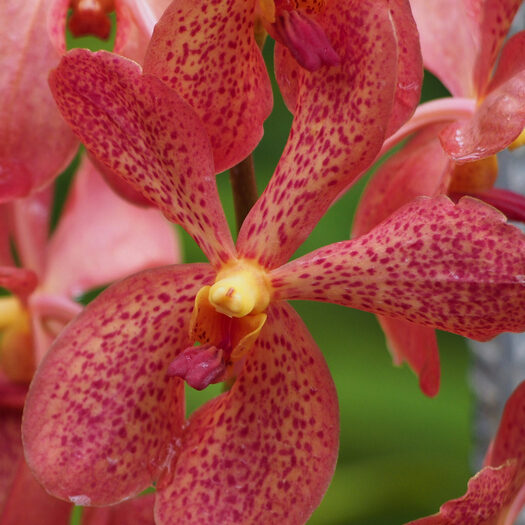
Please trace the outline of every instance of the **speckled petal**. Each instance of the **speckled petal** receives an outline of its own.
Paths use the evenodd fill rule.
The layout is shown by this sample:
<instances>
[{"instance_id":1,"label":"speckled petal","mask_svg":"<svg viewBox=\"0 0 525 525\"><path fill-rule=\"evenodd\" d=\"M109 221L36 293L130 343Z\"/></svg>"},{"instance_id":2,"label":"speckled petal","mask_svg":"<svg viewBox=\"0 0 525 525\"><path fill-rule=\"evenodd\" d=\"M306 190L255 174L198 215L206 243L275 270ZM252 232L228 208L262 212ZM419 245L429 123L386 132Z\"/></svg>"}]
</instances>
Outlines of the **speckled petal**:
<instances>
[{"instance_id":1,"label":"speckled petal","mask_svg":"<svg viewBox=\"0 0 525 525\"><path fill-rule=\"evenodd\" d=\"M0 84L0 175L0 202L6 201L25 196L48 183L66 167L76 151L78 141L57 110L47 84L47 76L50 69L56 65L60 57L50 34L49 20L50 10L57 2L40 0L29 0L22 2L3 0L1 4L0 33L0 66L2 73Z\"/></svg>"},{"instance_id":2,"label":"speckled petal","mask_svg":"<svg viewBox=\"0 0 525 525\"><path fill-rule=\"evenodd\" d=\"M439 392L440 376L440 370L439 351L435 333L433 329L400 319L394 319L383 316L377 316L386 338L388 348L393 358L394 364L399 365L406 361L419 378L419 385L422 392L429 397L435 396Z\"/></svg>"},{"instance_id":3,"label":"speckled petal","mask_svg":"<svg viewBox=\"0 0 525 525\"><path fill-rule=\"evenodd\" d=\"M70 297L78 296L92 288L108 284L115 280L144 269L180 262L180 252L173 228L156 209L137 208L117 196L107 185L85 155L77 174L58 227L48 244L48 266L43 287L46 291Z\"/></svg>"},{"instance_id":4,"label":"speckled petal","mask_svg":"<svg viewBox=\"0 0 525 525\"><path fill-rule=\"evenodd\" d=\"M337 453L339 428L336 392L324 359L298 315L285 302L269 306L267 321L240 375L230 391L201 408L191 419L171 482L158 493L156 507L156 524L161 525L188 523L195 525L226 523L246 524L269 523L304 524L321 499L333 474Z\"/></svg>"},{"instance_id":5,"label":"speckled petal","mask_svg":"<svg viewBox=\"0 0 525 525\"><path fill-rule=\"evenodd\" d=\"M431 198L420 197L400 210L367 234L352 241L341 242L319 249L270 273L275 299L305 299L332 302L410 321L425 326L438 328L481 340L487 340L504 331L522 332L525 328L525 235L517 228L506 224L503 214L475 199L462 198L456 206L446 197Z\"/></svg>"},{"instance_id":6,"label":"speckled petal","mask_svg":"<svg viewBox=\"0 0 525 525\"><path fill-rule=\"evenodd\" d=\"M456 161L470 161L485 158L498 152L505 148L520 135L525 126L525 52L525 30L510 39L503 49L498 67L490 84L487 89L487 93L471 119L459 121L449 126L442 132L440 137L445 151Z\"/></svg>"},{"instance_id":7,"label":"speckled petal","mask_svg":"<svg viewBox=\"0 0 525 525\"><path fill-rule=\"evenodd\" d=\"M482 17L481 24L479 28L480 40L479 38L480 47L476 59L474 73L474 80L475 84L478 88L478 94L482 95L488 83L502 45L508 34L513 19L518 10L523 2L523 0L484 0L482 3ZM523 43L521 49L523 55Z\"/></svg>"},{"instance_id":8,"label":"speckled petal","mask_svg":"<svg viewBox=\"0 0 525 525\"><path fill-rule=\"evenodd\" d=\"M153 510L155 496L154 492L143 496L132 499L114 506L98 508L84 508L82 515L82 525L154 525Z\"/></svg>"},{"instance_id":9,"label":"speckled petal","mask_svg":"<svg viewBox=\"0 0 525 525\"><path fill-rule=\"evenodd\" d=\"M22 443L20 438L21 410L11 409L3 407L0 410L0 517L16 473L16 469L19 462L23 457Z\"/></svg>"},{"instance_id":10,"label":"speckled petal","mask_svg":"<svg viewBox=\"0 0 525 525\"><path fill-rule=\"evenodd\" d=\"M182 225L195 239L213 264L232 258L234 248L216 189L212 156L208 138L196 114L178 95L153 76L141 74L140 67L134 62L106 52L93 53L78 49L68 53L49 79L60 110L92 154L140 191L163 212L168 219Z\"/></svg>"},{"instance_id":11,"label":"speckled petal","mask_svg":"<svg viewBox=\"0 0 525 525\"><path fill-rule=\"evenodd\" d=\"M254 37L254 0L214 0L175 0L165 12L156 27L144 63L144 72L155 75L180 94L185 101L189 103L200 117L210 137L214 154L216 172L220 172L238 163L251 153L263 135L263 122L271 111L273 103L271 86L264 62Z\"/></svg>"},{"instance_id":12,"label":"speckled petal","mask_svg":"<svg viewBox=\"0 0 525 525\"><path fill-rule=\"evenodd\" d=\"M184 420L183 381L167 377L167 367L179 352L189 345L188 324L197 290L204 284L208 284L213 274L209 265L195 264L182 266L169 266L136 274L110 287L89 305L80 316L63 331L41 363L28 393L22 429L27 462L37 478L52 495L83 505L102 505L114 503L137 494L149 486L175 451Z\"/></svg>"},{"instance_id":13,"label":"speckled petal","mask_svg":"<svg viewBox=\"0 0 525 525\"><path fill-rule=\"evenodd\" d=\"M424 65L438 77L454 96L475 96L475 89L473 81L474 71L474 66L480 45L480 12L482 0L469 1L469 7L465 1L455 0L410 0L412 10L419 32Z\"/></svg>"},{"instance_id":14,"label":"speckled petal","mask_svg":"<svg viewBox=\"0 0 525 525\"><path fill-rule=\"evenodd\" d=\"M516 464L506 464L496 469L489 467L485 468L469 481L467 493L463 497L448 502L442 505L438 514L410 522L406 525L464 525L468 524L477 525L497 525L498 512L508 503L508 491L516 470Z\"/></svg>"},{"instance_id":15,"label":"speckled petal","mask_svg":"<svg viewBox=\"0 0 525 525\"><path fill-rule=\"evenodd\" d=\"M394 103L386 135L390 136L406 122L414 112L419 102L421 93L421 87L423 79L423 66L419 36L411 11L409 0L395 0L390 3L390 14L396 37L398 70Z\"/></svg>"},{"instance_id":16,"label":"speckled petal","mask_svg":"<svg viewBox=\"0 0 525 525\"><path fill-rule=\"evenodd\" d=\"M317 21L325 30L330 41L341 59L341 66L321 69L315 73L305 72L301 80L296 113L289 138L276 171L269 185L246 219L239 234L238 249L245 257L257 259L264 267L274 267L285 262L308 235L335 198L373 162L383 142L393 102L396 83L396 44L387 1L362 1L352 0L343 4L332 1Z\"/></svg>"},{"instance_id":17,"label":"speckled petal","mask_svg":"<svg viewBox=\"0 0 525 525\"><path fill-rule=\"evenodd\" d=\"M18 465L13 483L4 507L0 515L0 525L19 525L23 524L54 525L65 525L69 522L73 504L64 502L49 495L34 478L22 457Z\"/></svg>"}]
</instances>

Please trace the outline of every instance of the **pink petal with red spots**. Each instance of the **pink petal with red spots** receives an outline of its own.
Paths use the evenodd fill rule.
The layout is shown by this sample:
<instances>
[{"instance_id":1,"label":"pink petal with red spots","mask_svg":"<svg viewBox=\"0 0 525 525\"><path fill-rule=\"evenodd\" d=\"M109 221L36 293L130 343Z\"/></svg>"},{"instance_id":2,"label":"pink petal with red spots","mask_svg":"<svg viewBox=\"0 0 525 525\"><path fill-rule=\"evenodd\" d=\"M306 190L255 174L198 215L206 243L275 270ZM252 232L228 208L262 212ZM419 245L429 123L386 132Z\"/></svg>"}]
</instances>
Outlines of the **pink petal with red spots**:
<instances>
[{"instance_id":1,"label":"pink petal with red spots","mask_svg":"<svg viewBox=\"0 0 525 525\"><path fill-rule=\"evenodd\" d=\"M506 44L502 52L498 67L487 89L487 93L471 119L458 121L447 127L440 135L443 147L448 154L456 161L471 161L487 157L496 153L507 147L523 130L525 126L525 55L523 51L525 47L525 30L511 38Z\"/></svg>"},{"instance_id":2,"label":"pink petal with red spots","mask_svg":"<svg viewBox=\"0 0 525 525\"><path fill-rule=\"evenodd\" d=\"M22 443L20 438L21 410L11 409L3 407L0 410L0 517L15 476L18 463L23 457Z\"/></svg>"},{"instance_id":3,"label":"pink petal with red spots","mask_svg":"<svg viewBox=\"0 0 525 525\"><path fill-rule=\"evenodd\" d=\"M69 523L72 507L71 503L67 503L50 496L34 478L22 457L19 462L14 480L5 505L0 516L0 525L36 524L41 525L59 525Z\"/></svg>"},{"instance_id":4,"label":"pink petal with red spots","mask_svg":"<svg viewBox=\"0 0 525 525\"><path fill-rule=\"evenodd\" d=\"M337 243L317 250L270 273L275 299L305 299L332 302L405 320L425 326L442 329L479 340L487 340L504 331L522 332L525 328L525 235L518 229L505 223L505 217L493 208L471 198L463 198L456 206L446 197L430 198L420 197L400 210L367 234L354 240Z\"/></svg>"},{"instance_id":5,"label":"pink petal with red spots","mask_svg":"<svg viewBox=\"0 0 525 525\"><path fill-rule=\"evenodd\" d=\"M110 507L94 508L84 508L82 515L82 525L154 525L153 510L155 496L154 492L144 496L135 498Z\"/></svg>"},{"instance_id":6,"label":"pink petal with red spots","mask_svg":"<svg viewBox=\"0 0 525 525\"><path fill-rule=\"evenodd\" d=\"M276 171L269 185L246 219L239 234L238 249L245 257L257 259L264 267L274 267L286 261L307 236L336 197L373 162L383 142L394 96L396 81L396 44L387 2L368 0L329 4L317 21L323 26L334 48L341 59L341 66L321 69L315 73L305 72L301 80L296 113L288 141Z\"/></svg>"},{"instance_id":7,"label":"pink petal with red spots","mask_svg":"<svg viewBox=\"0 0 525 525\"><path fill-rule=\"evenodd\" d=\"M508 503L508 491L516 470L516 464L506 464L498 468L486 467L469 481L467 493L463 497L448 502L441 506L439 514L413 521L406 525L463 525L467 524L478 525L497 525L500 510Z\"/></svg>"},{"instance_id":8,"label":"pink petal with red spots","mask_svg":"<svg viewBox=\"0 0 525 525\"><path fill-rule=\"evenodd\" d=\"M271 86L263 59L254 37L255 1L221 0L212 3L207 0L175 0L165 12L156 27L144 61L144 71L156 76L177 92L196 112L202 120L212 144L216 173L220 172L238 163L251 153L263 136L263 123L271 111L273 103Z\"/></svg>"},{"instance_id":9,"label":"pink petal with red spots","mask_svg":"<svg viewBox=\"0 0 525 525\"><path fill-rule=\"evenodd\" d=\"M352 235L356 237L367 233L375 226L387 218L401 207L421 195L432 196L446 192L453 163L444 152L437 137L439 132L443 128L443 124L429 125L417 133L404 145L402 149L395 153L385 161L371 178L360 200L353 222Z\"/></svg>"},{"instance_id":10,"label":"pink petal with red spots","mask_svg":"<svg viewBox=\"0 0 525 525\"><path fill-rule=\"evenodd\" d=\"M35 375L27 398L22 429L27 462L37 478L52 495L83 505L102 505L114 503L135 495L151 485L175 452L184 422L184 389L182 381L167 377L167 367L179 352L189 345L188 324L197 290L212 279L210 265L195 264L183 266L170 266L142 272L113 285L90 304L79 317L64 330L46 355Z\"/></svg>"},{"instance_id":11,"label":"pink petal with red spots","mask_svg":"<svg viewBox=\"0 0 525 525\"><path fill-rule=\"evenodd\" d=\"M70 297L79 295L92 288L108 284L114 280L147 268L179 262L180 252L173 228L156 209L137 208L117 196L107 185L86 156L79 169L58 227L49 243L48 252L48 265L44 287L48 291Z\"/></svg>"},{"instance_id":12,"label":"pink petal with red spots","mask_svg":"<svg viewBox=\"0 0 525 525\"><path fill-rule=\"evenodd\" d=\"M515 15L523 2L523 0L484 0L482 4L482 20L479 28L480 38L480 47L476 59L474 74L474 82L478 89L478 95L483 95L496 62L502 45L507 36L510 27Z\"/></svg>"},{"instance_id":13,"label":"pink petal with red spots","mask_svg":"<svg viewBox=\"0 0 525 525\"><path fill-rule=\"evenodd\" d=\"M203 524L220 523L284 523L292 525L305 523L320 501L332 477L337 456L339 428L336 392L329 372L322 355L299 317L290 306L280 303L269 306L267 321L240 375L229 392L210 402L192 417L183 438L183 445L170 482L158 491L156 507L156 521L158 525L181 523Z\"/></svg>"},{"instance_id":14,"label":"pink petal with red spots","mask_svg":"<svg viewBox=\"0 0 525 525\"><path fill-rule=\"evenodd\" d=\"M421 87L423 79L423 65L418 31L411 12L409 0L397 0L390 3L390 13L396 37L398 70L394 103L388 127L387 136L391 135L401 127L410 117L414 112L419 102L421 93Z\"/></svg>"},{"instance_id":15,"label":"pink petal with red spots","mask_svg":"<svg viewBox=\"0 0 525 525\"><path fill-rule=\"evenodd\" d=\"M0 66L2 70L2 79L0 83L0 171L0 202L23 197L51 182L68 165L76 150L78 141L62 118L57 110L47 84L48 71L57 64L60 56L49 34L48 19L53 3L41 0L30 0L22 2L8 2L4 5L0 26L2 37L0 41Z\"/></svg>"},{"instance_id":16,"label":"pink petal with red spots","mask_svg":"<svg viewBox=\"0 0 525 525\"><path fill-rule=\"evenodd\" d=\"M422 392L429 397L435 396L439 392L440 376L440 370L439 351L435 333L433 329L399 319L394 319L383 316L377 316L386 337L388 347L395 364L400 366L405 360L419 378L419 385Z\"/></svg>"},{"instance_id":17,"label":"pink petal with red spots","mask_svg":"<svg viewBox=\"0 0 525 525\"><path fill-rule=\"evenodd\" d=\"M93 53L79 49L68 52L50 78L50 84L60 110L93 155L141 192L162 211L169 220L181 224L194 238L213 264L231 259L234 248L216 188L213 163L209 141L197 115L175 92L150 75L142 75L138 65L128 60L106 52Z\"/></svg>"},{"instance_id":18,"label":"pink petal with red spots","mask_svg":"<svg viewBox=\"0 0 525 525\"><path fill-rule=\"evenodd\" d=\"M302 77L304 70L293 57L288 48L279 42L275 42L274 53L274 63L275 77L280 89L281 94L284 102L290 112L295 115L297 100L299 89L299 83Z\"/></svg>"},{"instance_id":19,"label":"pink petal with red spots","mask_svg":"<svg viewBox=\"0 0 525 525\"><path fill-rule=\"evenodd\" d=\"M435 74L454 96L476 96L477 88L474 82L474 67L481 45L481 39L480 32L483 0L414 0L410 0L412 11L419 31L422 54L425 67Z\"/></svg>"}]
</instances>

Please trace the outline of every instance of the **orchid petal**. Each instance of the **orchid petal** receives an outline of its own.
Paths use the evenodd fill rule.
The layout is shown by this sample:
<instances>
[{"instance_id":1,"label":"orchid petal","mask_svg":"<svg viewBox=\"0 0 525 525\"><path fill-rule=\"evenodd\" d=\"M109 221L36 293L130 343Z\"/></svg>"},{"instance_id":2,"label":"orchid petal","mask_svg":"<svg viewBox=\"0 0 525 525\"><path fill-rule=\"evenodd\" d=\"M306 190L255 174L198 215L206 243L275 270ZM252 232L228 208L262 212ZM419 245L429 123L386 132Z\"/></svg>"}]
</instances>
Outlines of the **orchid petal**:
<instances>
[{"instance_id":1,"label":"orchid petal","mask_svg":"<svg viewBox=\"0 0 525 525\"><path fill-rule=\"evenodd\" d=\"M173 228L157 210L138 208L119 198L107 185L87 157L83 158L58 227L48 245L48 270L43 285L46 290L69 297L76 297L92 288L108 284L116 279L147 268L179 262L180 253Z\"/></svg>"},{"instance_id":2,"label":"orchid petal","mask_svg":"<svg viewBox=\"0 0 525 525\"><path fill-rule=\"evenodd\" d=\"M479 340L487 340L504 331L522 332L525 328L525 235L517 228L506 224L503 214L475 199L463 198L456 206L446 197L431 198L419 197L368 233L354 240L337 243L317 250L270 273L275 299L305 299L332 302L405 320L425 326L442 329Z\"/></svg>"},{"instance_id":3,"label":"orchid petal","mask_svg":"<svg viewBox=\"0 0 525 525\"><path fill-rule=\"evenodd\" d=\"M6 288L8 290L12 293L18 296L24 301L26 300L28 295L34 290L38 283L37 275L33 271L15 267L0 267L0 287Z\"/></svg>"},{"instance_id":4,"label":"orchid petal","mask_svg":"<svg viewBox=\"0 0 525 525\"><path fill-rule=\"evenodd\" d=\"M468 523L479 525L497 525L495 520L500 509L507 503L509 487L515 474L516 464L506 464L498 468L486 467L469 481L467 493L462 497L448 502L442 505L438 514L410 522L406 525L462 525Z\"/></svg>"},{"instance_id":5,"label":"orchid petal","mask_svg":"<svg viewBox=\"0 0 525 525\"><path fill-rule=\"evenodd\" d=\"M448 154L456 161L471 161L485 158L498 152L507 147L521 133L525 126L525 55L523 51L525 47L525 30L510 39L506 44L502 52L498 68L487 90L486 96L471 119L456 122L447 127L440 135L443 147Z\"/></svg>"},{"instance_id":6,"label":"orchid petal","mask_svg":"<svg viewBox=\"0 0 525 525\"><path fill-rule=\"evenodd\" d=\"M267 321L243 370L229 392L211 401L194 414L184 435L182 448L170 482L158 491L156 507L156 522L160 525L179 523L274 523L303 524L319 503L330 481L336 462L339 426L336 392L324 359L298 315L285 303L269 306Z\"/></svg>"},{"instance_id":7,"label":"orchid petal","mask_svg":"<svg viewBox=\"0 0 525 525\"><path fill-rule=\"evenodd\" d=\"M0 266L14 266L15 264L11 251L11 232L12 228L11 219L11 214L12 206L9 204L0 204Z\"/></svg>"},{"instance_id":8,"label":"orchid petal","mask_svg":"<svg viewBox=\"0 0 525 525\"><path fill-rule=\"evenodd\" d=\"M335 198L373 162L384 140L388 118L392 107L396 78L396 45L387 1L358 1L343 3L331 2L317 21L322 25L341 60L341 66L322 69L313 73L303 70L296 113L288 142L272 180L244 222L238 238L239 252L266 267L274 267L285 262L308 235Z\"/></svg>"},{"instance_id":9,"label":"orchid petal","mask_svg":"<svg viewBox=\"0 0 525 525\"><path fill-rule=\"evenodd\" d=\"M34 271L41 280L44 274L46 262L46 245L48 240L50 216L52 207L53 191L52 187L48 187L23 199L18 199L11 204L12 214L13 234L17 252L23 267Z\"/></svg>"},{"instance_id":10,"label":"orchid petal","mask_svg":"<svg viewBox=\"0 0 525 525\"><path fill-rule=\"evenodd\" d=\"M22 458L18 466L14 480L5 505L0 516L0 525L19 525L23 523L27 524L50 525L67 524L72 510L72 505L50 496L34 478L25 462Z\"/></svg>"},{"instance_id":11,"label":"orchid petal","mask_svg":"<svg viewBox=\"0 0 525 525\"><path fill-rule=\"evenodd\" d=\"M6 376L4 372L0 369L0 408L16 408L21 410L23 408L27 391L27 386L22 383L16 383Z\"/></svg>"},{"instance_id":12,"label":"orchid petal","mask_svg":"<svg viewBox=\"0 0 525 525\"><path fill-rule=\"evenodd\" d=\"M478 95L483 95L496 62L502 45L508 34L510 27L515 15L523 2L523 0L484 0L482 8L482 20L479 28L480 34L480 47L476 59L474 73L474 82L478 91ZM523 43L521 50L523 52Z\"/></svg>"},{"instance_id":13,"label":"orchid petal","mask_svg":"<svg viewBox=\"0 0 525 525\"><path fill-rule=\"evenodd\" d=\"M352 233L354 237L367 233L375 226L387 218L399 208L421 195L432 196L446 192L453 166L453 163L444 152L438 140L437 135L444 125L439 124L427 126L417 133L406 143L402 149L395 153L385 161L371 178L359 202L354 219Z\"/></svg>"},{"instance_id":14,"label":"orchid petal","mask_svg":"<svg viewBox=\"0 0 525 525\"><path fill-rule=\"evenodd\" d=\"M65 55L59 66L50 76L51 87L60 110L93 155L141 192L162 211L169 220L181 224L194 238L213 264L232 259L234 249L230 234L217 192L209 140L196 114L177 94L151 75L142 76L139 65L107 52L92 53L86 50L76 49Z\"/></svg>"},{"instance_id":15,"label":"orchid petal","mask_svg":"<svg viewBox=\"0 0 525 525\"><path fill-rule=\"evenodd\" d=\"M53 4L42 0L29 0L22 2L3 2L0 23L0 51L2 74L0 85L0 168L0 202L26 196L50 182L67 166L74 155L79 143L57 110L47 84L47 76L50 69L56 65L60 56L49 34L48 21L49 11Z\"/></svg>"},{"instance_id":16,"label":"orchid petal","mask_svg":"<svg viewBox=\"0 0 525 525\"><path fill-rule=\"evenodd\" d=\"M271 111L273 103L271 86L265 64L255 40L253 28L255 1L222 0L211 3L207 0L174 0L156 25L144 62L144 72L155 75L178 93L192 107L202 120L211 141L216 172L220 172L237 164L251 153L263 135L263 123Z\"/></svg>"},{"instance_id":17,"label":"orchid petal","mask_svg":"<svg viewBox=\"0 0 525 525\"><path fill-rule=\"evenodd\" d=\"M274 53L274 63L275 77L285 104L289 111L295 115L299 90L299 84L302 74L303 69L294 58L288 48L279 42L275 42Z\"/></svg>"},{"instance_id":18,"label":"orchid petal","mask_svg":"<svg viewBox=\"0 0 525 525\"><path fill-rule=\"evenodd\" d=\"M184 421L184 382L166 376L167 367L179 352L189 345L188 323L196 291L213 276L209 265L193 264L182 266L170 266L142 272L113 285L91 302L81 315L64 330L46 355L35 375L27 398L22 430L27 462L37 478L52 495L83 505L101 505L114 503L137 494L149 486L174 452Z\"/></svg>"},{"instance_id":19,"label":"orchid petal","mask_svg":"<svg viewBox=\"0 0 525 525\"><path fill-rule=\"evenodd\" d=\"M429 397L435 396L439 392L440 372L439 351L436 338L435 331L430 328L399 319L394 319L383 316L377 316L387 340L387 344L395 364L399 365L406 361L419 378L419 385L422 392Z\"/></svg>"},{"instance_id":20,"label":"orchid petal","mask_svg":"<svg viewBox=\"0 0 525 525\"><path fill-rule=\"evenodd\" d=\"M386 135L390 136L402 126L414 112L420 99L423 76L423 67L419 36L415 22L413 18L408 0L398 0L390 3L390 13L396 37L398 70L394 103Z\"/></svg>"},{"instance_id":21,"label":"orchid petal","mask_svg":"<svg viewBox=\"0 0 525 525\"><path fill-rule=\"evenodd\" d=\"M23 457L22 443L20 437L21 411L2 408L0 411L0 516L8 495L9 490L15 477L16 467L18 463Z\"/></svg>"},{"instance_id":22,"label":"orchid petal","mask_svg":"<svg viewBox=\"0 0 525 525\"><path fill-rule=\"evenodd\" d=\"M475 0L467 2L462 0L410 0L413 15L419 31L422 54L425 67L435 74L454 96L475 96L475 87L473 83L474 66L480 45L480 14L482 0Z\"/></svg>"},{"instance_id":23,"label":"orchid petal","mask_svg":"<svg viewBox=\"0 0 525 525\"><path fill-rule=\"evenodd\" d=\"M117 525L121 524L130 525L154 525L153 510L155 496L154 492L143 496L126 501L114 506L99 508L84 508L82 516L82 525Z\"/></svg>"}]
</instances>

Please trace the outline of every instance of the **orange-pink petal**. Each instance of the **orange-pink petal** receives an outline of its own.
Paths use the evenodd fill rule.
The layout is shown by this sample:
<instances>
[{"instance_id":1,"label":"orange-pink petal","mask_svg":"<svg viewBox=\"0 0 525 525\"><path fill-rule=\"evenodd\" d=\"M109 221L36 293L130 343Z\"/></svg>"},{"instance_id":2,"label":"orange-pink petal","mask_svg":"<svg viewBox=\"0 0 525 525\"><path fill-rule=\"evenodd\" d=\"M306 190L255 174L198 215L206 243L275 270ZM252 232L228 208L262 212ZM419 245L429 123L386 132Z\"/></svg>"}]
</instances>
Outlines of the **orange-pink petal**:
<instances>
[{"instance_id":1,"label":"orange-pink petal","mask_svg":"<svg viewBox=\"0 0 525 525\"><path fill-rule=\"evenodd\" d=\"M240 231L237 246L241 255L256 259L265 267L274 267L286 261L307 236L336 197L373 162L383 142L394 97L397 69L395 36L390 18L388 2L368 0L343 4L331 2L317 20L324 28L335 50L341 58L341 66L325 68L313 73L302 70L295 117L287 144L275 173L263 195L251 210Z\"/></svg>"},{"instance_id":2,"label":"orange-pink petal","mask_svg":"<svg viewBox=\"0 0 525 525\"><path fill-rule=\"evenodd\" d=\"M78 49L67 53L49 79L60 110L92 154L137 189L160 209L169 220L181 224L195 239L213 264L218 264L232 258L234 250L230 234L216 188L212 155L208 137L195 112L175 92L151 75L142 75L139 66L134 62L106 52L93 53Z\"/></svg>"},{"instance_id":3,"label":"orange-pink petal","mask_svg":"<svg viewBox=\"0 0 525 525\"><path fill-rule=\"evenodd\" d=\"M22 430L27 462L37 478L52 495L82 505L102 505L114 503L138 494L155 480L176 451L184 422L184 388L182 380L167 377L167 367L179 352L189 345L188 325L196 291L214 275L209 265L195 264L183 266L169 266L136 274L110 287L91 303L77 319L62 331L38 369L27 397Z\"/></svg>"},{"instance_id":4,"label":"orange-pink petal","mask_svg":"<svg viewBox=\"0 0 525 525\"><path fill-rule=\"evenodd\" d=\"M158 492L156 507L156 524L161 525L184 523L196 525L212 523L234 523L238 524L269 523L304 524L319 503L332 477L337 455L339 427L336 392L324 359L298 315L285 302L269 306L267 321L243 370L230 391L201 408L191 419L183 438L183 445L171 478Z\"/></svg>"},{"instance_id":5,"label":"orange-pink petal","mask_svg":"<svg viewBox=\"0 0 525 525\"><path fill-rule=\"evenodd\" d=\"M456 206L446 197L430 198L420 197L400 210L367 234L354 240L337 243L317 250L270 273L275 299L304 299L332 302L405 320L425 326L442 329L480 340L487 340L504 331L522 332L525 328L525 235L517 228L506 224L503 214L475 199L463 198Z\"/></svg>"},{"instance_id":6,"label":"orange-pink petal","mask_svg":"<svg viewBox=\"0 0 525 525\"><path fill-rule=\"evenodd\" d=\"M238 163L251 153L263 135L263 123L271 111L273 102L270 82L263 59L254 37L255 0L221 0L213 2L206 0L174 0L156 25L144 63L144 71L157 77L178 93L199 115L211 140L216 172L220 172Z\"/></svg>"}]
</instances>

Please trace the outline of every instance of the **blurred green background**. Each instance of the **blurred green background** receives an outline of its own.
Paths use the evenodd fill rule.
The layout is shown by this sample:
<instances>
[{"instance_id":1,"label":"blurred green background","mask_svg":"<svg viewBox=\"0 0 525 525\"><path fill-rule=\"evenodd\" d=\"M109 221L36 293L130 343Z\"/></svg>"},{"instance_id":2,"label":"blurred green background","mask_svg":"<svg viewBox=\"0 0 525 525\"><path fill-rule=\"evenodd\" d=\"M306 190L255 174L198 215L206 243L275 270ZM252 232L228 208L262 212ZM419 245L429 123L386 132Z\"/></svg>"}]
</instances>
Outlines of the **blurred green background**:
<instances>
[{"instance_id":1,"label":"blurred green background","mask_svg":"<svg viewBox=\"0 0 525 525\"><path fill-rule=\"evenodd\" d=\"M461 338L447 334L439 334L442 365L441 391L435 399L428 399L419 391L417 377L405 366L398 368L393 366L383 336L373 315L329 304L295 302L294 306L299 312L325 356L334 378L339 397L341 417L340 455L334 478L323 502L308 523L312 525L396 525L436 512L442 503L463 494L471 472L469 467L471 403L467 377L469 358L465 343ZM265 135L254 156L260 192L271 176L284 146L291 122L291 118L274 84L274 111L265 124ZM303 254L321 246L348 238L355 208L366 181L366 176L332 207L297 254ZM218 176L219 191L231 226L235 230L231 191L227 173ZM188 412L192 411L206 400L220 392L220 386L213 386L200 393L188 388ZM203 261L204 257L191 238L177 227L183 243L186 262ZM430 75L426 75L422 100L446 95L444 88ZM89 39L69 39L70 47L101 48L100 42ZM264 52L272 76L272 42L268 40ZM70 180L65 176L59 180L59 193L63 194ZM81 509L75 509L73 523L78 523ZM111 48L111 41L102 47Z\"/></svg>"}]
</instances>

